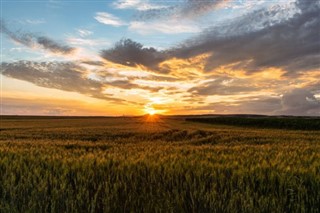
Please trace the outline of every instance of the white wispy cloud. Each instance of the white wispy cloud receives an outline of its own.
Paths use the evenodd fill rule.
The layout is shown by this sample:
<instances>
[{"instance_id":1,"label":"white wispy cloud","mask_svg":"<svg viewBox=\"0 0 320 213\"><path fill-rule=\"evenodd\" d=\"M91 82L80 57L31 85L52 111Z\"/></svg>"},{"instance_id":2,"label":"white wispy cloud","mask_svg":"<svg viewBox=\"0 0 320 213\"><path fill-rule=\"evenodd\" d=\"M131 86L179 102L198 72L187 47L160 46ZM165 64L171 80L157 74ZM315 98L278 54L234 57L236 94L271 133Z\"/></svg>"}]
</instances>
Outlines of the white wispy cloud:
<instances>
[{"instance_id":1,"label":"white wispy cloud","mask_svg":"<svg viewBox=\"0 0 320 213\"><path fill-rule=\"evenodd\" d=\"M89 46L93 46L104 45L102 46L110 45L110 42L102 39L88 39L72 37L68 37L70 38L67 38L67 42L72 45L78 45L82 46L83 45Z\"/></svg>"},{"instance_id":2,"label":"white wispy cloud","mask_svg":"<svg viewBox=\"0 0 320 213\"><path fill-rule=\"evenodd\" d=\"M89 36L93 34L93 32L85 29L77 29L77 33L80 35L78 36L85 37Z\"/></svg>"},{"instance_id":3,"label":"white wispy cloud","mask_svg":"<svg viewBox=\"0 0 320 213\"><path fill-rule=\"evenodd\" d=\"M197 33L201 31L201 28L191 23L186 23L175 21L170 21L166 22L160 21L150 22L136 21L132 21L129 26L129 30L131 30L137 32L141 34L150 34L159 32L162 33L169 34L190 33Z\"/></svg>"},{"instance_id":4,"label":"white wispy cloud","mask_svg":"<svg viewBox=\"0 0 320 213\"><path fill-rule=\"evenodd\" d=\"M103 39L89 39L73 37L69 37L65 40L71 45L80 46L97 46L101 45L105 46L106 45L110 45L110 42Z\"/></svg>"},{"instance_id":5,"label":"white wispy cloud","mask_svg":"<svg viewBox=\"0 0 320 213\"><path fill-rule=\"evenodd\" d=\"M133 0L119 0L113 3L113 4L115 8L120 9L134 9L139 11L143 11L155 9L162 9L167 7L168 6L156 4L148 2L149 1Z\"/></svg>"},{"instance_id":6,"label":"white wispy cloud","mask_svg":"<svg viewBox=\"0 0 320 213\"><path fill-rule=\"evenodd\" d=\"M42 19L27 19L21 22L34 25L42 24L46 23L46 20L41 18Z\"/></svg>"},{"instance_id":7,"label":"white wispy cloud","mask_svg":"<svg viewBox=\"0 0 320 213\"><path fill-rule=\"evenodd\" d=\"M94 18L99 22L103 24L110 25L118 27L121 26L126 25L126 23L124 22L119 18L109 13L103 12L97 12L95 17Z\"/></svg>"}]
</instances>

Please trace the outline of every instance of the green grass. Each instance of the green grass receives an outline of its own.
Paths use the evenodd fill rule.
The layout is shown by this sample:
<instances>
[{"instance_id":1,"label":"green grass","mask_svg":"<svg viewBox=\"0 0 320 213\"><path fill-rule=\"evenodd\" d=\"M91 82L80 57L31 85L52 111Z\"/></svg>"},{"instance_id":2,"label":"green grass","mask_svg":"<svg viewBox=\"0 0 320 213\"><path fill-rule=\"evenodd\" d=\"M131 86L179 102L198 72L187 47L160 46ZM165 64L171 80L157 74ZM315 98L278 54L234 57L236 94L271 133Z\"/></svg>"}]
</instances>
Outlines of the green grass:
<instances>
[{"instance_id":1,"label":"green grass","mask_svg":"<svg viewBox=\"0 0 320 213\"><path fill-rule=\"evenodd\" d=\"M8 117L2 116L1 121L0 144L0 212L213 212L319 212L320 190L320 131L312 131L248 128L190 122L180 118L165 117L155 122L146 122L145 117L133 118L68 118Z\"/></svg>"}]
</instances>

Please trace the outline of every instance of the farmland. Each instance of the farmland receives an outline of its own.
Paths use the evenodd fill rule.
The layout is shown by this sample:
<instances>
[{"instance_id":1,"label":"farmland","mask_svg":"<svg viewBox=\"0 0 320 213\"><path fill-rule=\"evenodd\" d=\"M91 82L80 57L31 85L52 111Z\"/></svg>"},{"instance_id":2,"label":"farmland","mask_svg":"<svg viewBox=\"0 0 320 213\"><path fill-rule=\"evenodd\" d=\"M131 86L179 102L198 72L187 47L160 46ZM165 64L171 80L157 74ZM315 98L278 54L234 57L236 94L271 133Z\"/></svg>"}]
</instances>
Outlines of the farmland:
<instances>
[{"instance_id":1,"label":"farmland","mask_svg":"<svg viewBox=\"0 0 320 213\"><path fill-rule=\"evenodd\" d=\"M201 122L190 121L184 117L170 117L154 116L109 118L105 117L26 117L2 116L0 138L0 212L319 212L320 190L320 131L313 128L309 130L297 128L281 129L275 127L259 128L252 125L240 125L238 120L232 126L227 123ZM298 117L295 122L299 123Z\"/></svg>"}]
</instances>

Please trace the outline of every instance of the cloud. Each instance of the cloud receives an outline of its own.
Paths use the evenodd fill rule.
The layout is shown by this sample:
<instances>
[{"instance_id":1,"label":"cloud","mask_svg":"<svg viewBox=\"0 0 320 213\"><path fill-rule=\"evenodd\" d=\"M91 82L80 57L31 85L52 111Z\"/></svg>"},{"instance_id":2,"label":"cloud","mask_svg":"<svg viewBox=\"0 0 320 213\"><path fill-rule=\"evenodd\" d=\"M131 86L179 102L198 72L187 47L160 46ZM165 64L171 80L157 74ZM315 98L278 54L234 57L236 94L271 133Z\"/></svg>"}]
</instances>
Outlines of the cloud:
<instances>
[{"instance_id":1,"label":"cloud","mask_svg":"<svg viewBox=\"0 0 320 213\"><path fill-rule=\"evenodd\" d=\"M320 116L320 100L316 99L314 95L309 91L300 87L299 89L294 89L290 91L285 93L281 96L274 97L262 96L256 96L248 97L237 99L231 102L217 102L197 107L190 107L187 109L192 110L203 111L212 113L237 114L257 114L280 115L289 115L312 116Z\"/></svg>"},{"instance_id":2,"label":"cloud","mask_svg":"<svg viewBox=\"0 0 320 213\"><path fill-rule=\"evenodd\" d=\"M150 3L149 1L133 0L119 0L113 3L113 5L118 9L134 9L139 11L143 11L155 9L162 9L168 7L164 5L153 4L155 3Z\"/></svg>"},{"instance_id":3,"label":"cloud","mask_svg":"<svg viewBox=\"0 0 320 213\"><path fill-rule=\"evenodd\" d=\"M274 20L271 19L283 10L279 9L270 11L264 10L259 10L251 13L234 22L221 27L208 30L199 36L189 40L178 48L176 48L174 56L180 58L188 58L203 53L210 53L211 55L206 62L205 71L212 71L224 65L233 64L238 65L234 68L242 68L252 72L259 71L264 68L273 67L283 68L288 72L295 73L299 71L316 69L320 64L320 39L319 41L320 33L320 19L319 15L320 9L319 3L315 1L308 2L298 1L296 5L300 11L293 16L286 19ZM254 20L260 19L264 22L257 24ZM221 34L217 29L224 28Z\"/></svg>"},{"instance_id":4,"label":"cloud","mask_svg":"<svg viewBox=\"0 0 320 213\"><path fill-rule=\"evenodd\" d=\"M68 37L66 40L69 44L77 46L105 46L110 44L108 40L107 42L105 39L94 39L80 38L72 37Z\"/></svg>"},{"instance_id":5,"label":"cloud","mask_svg":"<svg viewBox=\"0 0 320 213\"><path fill-rule=\"evenodd\" d=\"M84 60L86 61L81 61L82 64L89 65L93 66L100 67L104 66L104 63L102 61L98 61Z\"/></svg>"},{"instance_id":6,"label":"cloud","mask_svg":"<svg viewBox=\"0 0 320 213\"><path fill-rule=\"evenodd\" d=\"M234 102L217 102L197 107L191 107L187 109L192 110L202 113L210 113L233 114L257 114L276 115L276 111L281 110L281 100L279 97L257 96L252 96L254 97L249 97L233 101Z\"/></svg>"},{"instance_id":7,"label":"cloud","mask_svg":"<svg viewBox=\"0 0 320 213\"><path fill-rule=\"evenodd\" d=\"M291 91L284 94L283 94L281 102L282 108L279 112L280 113L294 115L315 115L320 116L320 100L316 99L314 95L310 91L303 89L295 89Z\"/></svg>"},{"instance_id":8,"label":"cloud","mask_svg":"<svg viewBox=\"0 0 320 213\"><path fill-rule=\"evenodd\" d=\"M83 94L91 97L106 100L118 104L139 104L134 102L125 100L114 96L111 94L105 94L105 88L120 88L125 90L129 90L133 88L147 90L150 92L156 92L161 88L157 87L141 86L131 82L128 78L124 78L124 76L118 76L111 73L101 66L102 64L95 62L82 62L82 64L89 64L93 66L98 66L98 69L89 71L89 70L75 62L60 62L56 61L48 62L19 61L10 63L4 62L1 65L1 74L8 77L30 82L41 87L50 88Z\"/></svg>"},{"instance_id":9,"label":"cloud","mask_svg":"<svg viewBox=\"0 0 320 213\"><path fill-rule=\"evenodd\" d=\"M85 70L81 67L71 62L43 62L21 61L10 63L1 63L2 74L6 76L11 77L16 79L28 81L42 87L53 88L68 91L78 92L84 94L89 93L93 96L97 96L100 94L100 90L102 86L99 82L86 79L83 77L83 73Z\"/></svg>"},{"instance_id":10,"label":"cloud","mask_svg":"<svg viewBox=\"0 0 320 213\"><path fill-rule=\"evenodd\" d=\"M318 76L313 82L312 80L307 83L304 88L308 90L313 93L320 95L320 72Z\"/></svg>"},{"instance_id":11,"label":"cloud","mask_svg":"<svg viewBox=\"0 0 320 213\"><path fill-rule=\"evenodd\" d=\"M26 23L34 25L42 24L46 23L45 19L41 18L43 19L25 19L27 20L21 22Z\"/></svg>"},{"instance_id":12,"label":"cloud","mask_svg":"<svg viewBox=\"0 0 320 213\"><path fill-rule=\"evenodd\" d=\"M226 77L220 77L216 79L215 79L192 88L188 90L190 92L194 94L203 96L218 95L226 95L241 94L255 91L255 92L260 90L262 88L259 88L255 85L249 82L252 80L241 79Z\"/></svg>"},{"instance_id":13,"label":"cloud","mask_svg":"<svg viewBox=\"0 0 320 213\"><path fill-rule=\"evenodd\" d=\"M75 49L71 47L66 45L63 45L51 39L44 36L39 36L41 37L37 37L37 43L41 45L44 49L48 50L54 53L67 54L71 53L71 52Z\"/></svg>"},{"instance_id":14,"label":"cloud","mask_svg":"<svg viewBox=\"0 0 320 213\"><path fill-rule=\"evenodd\" d=\"M42 101L36 100L29 100L27 99L23 100L20 98L12 98L4 97L2 100L2 113L5 115L32 115L36 114L41 115L68 115L73 114L73 111L70 106L67 108L64 106L69 104L67 103L57 103L51 100L46 100ZM61 105L64 105L62 108Z\"/></svg>"},{"instance_id":15,"label":"cloud","mask_svg":"<svg viewBox=\"0 0 320 213\"><path fill-rule=\"evenodd\" d=\"M72 92L76 92L92 97L106 100L115 102L119 104L124 102L122 99L108 96L102 93L105 86L109 86L97 81L88 79L85 75L86 70L82 67L71 62L43 62L21 61L10 63L5 63L5 62L1 64L1 73L6 76L13 78L30 82L36 85L41 87L52 88Z\"/></svg>"},{"instance_id":16,"label":"cloud","mask_svg":"<svg viewBox=\"0 0 320 213\"><path fill-rule=\"evenodd\" d=\"M190 0L186 0L176 3L178 4L168 6L164 8L155 8L143 11L141 11L138 15L138 19L140 20L161 19L165 18L166 20L169 16L169 18L180 19L193 19L205 15L210 12L211 12L223 4L227 3L229 1L225 0L210 0L206 1Z\"/></svg>"},{"instance_id":17,"label":"cloud","mask_svg":"<svg viewBox=\"0 0 320 213\"><path fill-rule=\"evenodd\" d=\"M281 107L281 102L279 98L277 97L265 97L261 96L263 97L253 97L248 99L250 100L243 100L238 103L238 110L234 112L236 113L239 112L243 113L247 113L249 112L253 114L267 114L271 115L276 114L275 111Z\"/></svg>"},{"instance_id":18,"label":"cloud","mask_svg":"<svg viewBox=\"0 0 320 213\"><path fill-rule=\"evenodd\" d=\"M175 21L171 20L166 22L162 22L155 21L157 22L152 22L134 21L129 24L129 30L135 31L141 34L145 34L158 33L158 32L168 34L190 33L197 33L201 31L199 27L191 23L184 23L180 21ZM175 27L173 29L172 25L173 26Z\"/></svg>"},{"instance_id":19,"label":"cloud","mask_svg":"<svg viewBox=\"0 0 320 213\"><path fill-rule=\"evenodd\" d=\"M144 66L151 69L157 69L157 65L166 58L166 53L158 51L154 48L149 48L143 47L143 45L137 42L135 42L129 39L123 39L117 42L113 48L101 51L101 57L109 61L120 64L134 67L140 65Z\"/></svg>"},{"instance_id":20,"label":"cloud","mask_svg":"<svg viewBox=\"0 0 320 213\"><path fill-rule=\"evenodd\" d=\"M74 48L60 43L49 38L44 36L40 36L32 33L23 33L19 31L15 32L14 32L7 28L6 24L1 19L1 27L0 32L3 33L9 37L9 38L18 43L26 46L32 48L41 48L53 53L62 54L70 54L76 49Z\"/></svg>"},{"instance_id":21,"label":"cloud","mask_svg":"<svg viewBox=\"0 0 320 213\"><path fill-rule=\"evenodd\" d=\"M95 17L94 18L99 22L106 25L111 25L117 27L122 26L127 24L122 21L122 20L115 16L109 13L103 12L97 12Z\"/></svg>"},{"instance_id":22,"label":"cloud","mask_svg":"<svg viewBox=\"0 0 320 213\"><path fill-rule=\"evenodd\" d=\"M85 29L77 29L77 31L80 37L84 38L85 37L89 36L93 34L93 32Z\"/></svg>"},{"instance_id":23,"label":"cloud","mask_svg":"<svg viewBox=\"0 0 320 213\"><path fill-rule=\"evenodd\" d=\"M87 115L91 116L98 115L110 115L111 107L99 109L96 107L92 107L92 103L84 101L85 100L69 99L67 100L59 97L55 98L44 98L38 97L34 98L26 97L2 97L2 114L5 115L62 115L69 116L73 115L77 116L82 115L80 116Z\"/></svg>"},{"instance_id":24,"label":"cloud","mask_svg":"<svg viewBox=\"0 0 320 213\"><path fill-rule=\"evenodd\" d=\"M228 0L212 0L204 1L192 0L188 0L180 6L178 7L178 11L174 11L177 13L177 12L181 14L180 16L191 18L192 18L204 15L220 6L220 5L224 4L228 2Z\"/></svg>"},{"instance_id":25,"label":"cloud","mask_svg":"<svg viewBox=\"0 0 320 213\"><path fill-rule=\"evenodd\" d=\"M165 51L157 51L153 48L143 48L142 44L134 45L129 43L120 42L112 50L102 51L102 57L110 60L116 63L132 66L140 64L151 69L159 69L159 63L171 58L184 59L189 59L202 54L210 55L205 60L204 72L210 72L214 71L224 66L228 66L236 70L245 70L247 73L260 72L268 68L278 68L284 70L287 75L297 75L305 71L316 69L320 67L320 28L320 16L319 18L320 7L319 3L315 1L310 2L298 1L292 6L290 11L286 13L286 7L278 7L266 8L254 11L232 21L221 25L210 28L199 35ZM148 30L146 25L136 21L131 27L143 32ZM166 30L170 28L163 28Z\"/></svg>"}]
</instances>

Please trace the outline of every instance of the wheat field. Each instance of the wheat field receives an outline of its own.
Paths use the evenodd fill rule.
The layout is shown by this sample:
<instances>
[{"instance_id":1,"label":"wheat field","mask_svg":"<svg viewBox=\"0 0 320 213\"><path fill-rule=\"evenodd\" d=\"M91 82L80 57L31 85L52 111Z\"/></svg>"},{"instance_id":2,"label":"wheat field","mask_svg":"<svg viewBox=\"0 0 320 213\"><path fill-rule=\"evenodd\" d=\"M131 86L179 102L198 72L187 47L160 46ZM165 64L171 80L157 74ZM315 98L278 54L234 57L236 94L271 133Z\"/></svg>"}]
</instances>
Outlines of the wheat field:
<instances>
[{"instance_id":1,"label":"wheat field","mask_svg":"<svg viewBox=\"0 0 320 213\"><path fill-rule=\"evenodd\" d=\"M201 123L189 121L182 117L145 116L141 117L27 117L1 116L0 153L0 212L175 212L319 212L320 193L320 130L295 130Z\"/></svg>"}]
</instances>

